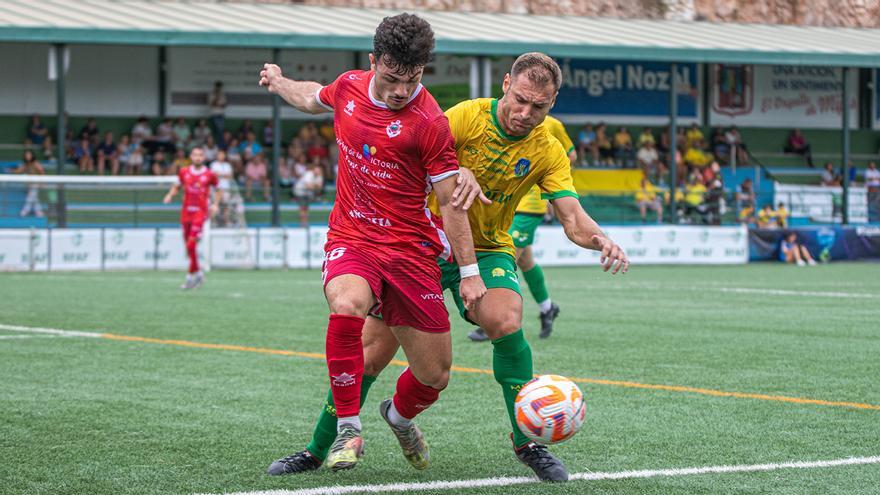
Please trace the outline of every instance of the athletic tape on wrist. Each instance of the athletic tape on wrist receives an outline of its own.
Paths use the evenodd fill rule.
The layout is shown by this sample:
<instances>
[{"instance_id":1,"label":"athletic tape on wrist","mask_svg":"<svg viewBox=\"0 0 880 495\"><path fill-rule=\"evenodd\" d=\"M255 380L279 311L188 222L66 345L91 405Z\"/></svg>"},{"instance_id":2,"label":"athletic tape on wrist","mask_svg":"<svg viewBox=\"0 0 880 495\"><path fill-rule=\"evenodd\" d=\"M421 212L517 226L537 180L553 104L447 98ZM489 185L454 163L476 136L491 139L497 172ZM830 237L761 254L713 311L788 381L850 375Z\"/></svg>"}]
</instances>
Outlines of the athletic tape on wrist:
<instances>
[{"instance_id":1,"label":"athletic tape on wrist","mask_svg":"<svg viewBox=\"0 0 880 495\"><path fill-rule=\"evenodd\" d=\"M480 274L479 265L477 263L459 267L460 273L460 277L463 279L468 277L477 276Z\"/></svg>"}]
</instances>

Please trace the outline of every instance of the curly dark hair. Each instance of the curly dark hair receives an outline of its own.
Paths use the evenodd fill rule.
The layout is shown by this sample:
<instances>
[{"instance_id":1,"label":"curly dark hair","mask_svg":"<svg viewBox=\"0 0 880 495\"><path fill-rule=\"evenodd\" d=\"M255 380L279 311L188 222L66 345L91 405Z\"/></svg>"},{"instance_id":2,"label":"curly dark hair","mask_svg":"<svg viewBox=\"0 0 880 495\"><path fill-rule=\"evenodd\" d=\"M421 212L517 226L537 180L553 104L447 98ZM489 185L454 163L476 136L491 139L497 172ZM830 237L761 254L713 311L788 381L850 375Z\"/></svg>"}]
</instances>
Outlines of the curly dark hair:
<instances>
[{"instance_id":1,"label":"curly dark hair","mask_svg":"<svg viewBox=\"0 0 880 495\"><path fill-rule=\"evenodd\" d=\"M385 17L376 30L373 41L373 55L377 61L382 60L385 65L395 72L401 74L411 73L426 65L432 60L435 43L433 30L428 22L415 15L404 13L390 17Z\"/></svg>"}]
</instances>

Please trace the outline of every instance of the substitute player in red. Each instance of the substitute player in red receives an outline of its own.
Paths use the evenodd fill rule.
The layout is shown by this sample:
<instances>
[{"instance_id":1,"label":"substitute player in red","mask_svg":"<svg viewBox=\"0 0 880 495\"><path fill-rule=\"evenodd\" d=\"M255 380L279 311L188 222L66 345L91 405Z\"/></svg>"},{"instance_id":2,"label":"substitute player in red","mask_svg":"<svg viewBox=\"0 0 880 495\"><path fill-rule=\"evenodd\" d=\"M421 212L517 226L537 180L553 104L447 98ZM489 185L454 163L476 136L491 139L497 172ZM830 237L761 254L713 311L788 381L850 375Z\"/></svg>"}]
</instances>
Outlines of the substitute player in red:
<instances>
[{"instance_id":1,"label":"substitute player in red","mask_svg":"<svg viewBox=\"0 0 880 495\"><path fill-rule=\"evenodd\" d=\"M164 203L169 204L182 187L184 191L181 214L181 223L189 262L189 268L186 280L180 289L187 290L196 288L202 285L204 281L204 275L199 267L197 251L197 246L202 234L204 222L215 215L221 198L222 193L218 186L218 177L205 166L205 155L202 147L194 147L190 154L191 165L180 170L178 174L179 182L173 185L164 198ZM215 200L209 207L211 187L215 189Z\"/></svg>"},{"instance_id":2,"label":"substitute player in red","mask_svg":"<svg viewBox=\"0 0 880 495\"><path fill-rule=\"evenodd\" d=\"M472 308L486 291L478 268L466 212L452 203L457 184L463 184L447 119L430 93L420 83L425 66L431 59L435 40L429 23L411 14L386 17L376 30L370 71L347 71L328 86L284 78L278 65L266 64L260 75L260 84L301 111L309 113L334 112L334 127L340 152L336 202L330 217L323 272L324 291L330 310L326 349L333 406L338 417L336 434L325 463L332 470L353 468L363 454L360 413L361 394L372 384L363 381L364 359L361 336L367 315L380 315L405 351L410 366L399 377L394 397L383 402L379 411L396 436L408 461L419 470L428 467L428 446L412 419L435 402L447 384L452 360L448 317L443 300L437 257L449 258L453 252L460 266L460 293L465 304ZM446 235L435 226L427 206L427 194L434 189L444 218ZM273 462L268 473L275 475L292 473L300 453ZM471 198L480 191L474 179L463 195Z\"/></svg>"}]
</instances>

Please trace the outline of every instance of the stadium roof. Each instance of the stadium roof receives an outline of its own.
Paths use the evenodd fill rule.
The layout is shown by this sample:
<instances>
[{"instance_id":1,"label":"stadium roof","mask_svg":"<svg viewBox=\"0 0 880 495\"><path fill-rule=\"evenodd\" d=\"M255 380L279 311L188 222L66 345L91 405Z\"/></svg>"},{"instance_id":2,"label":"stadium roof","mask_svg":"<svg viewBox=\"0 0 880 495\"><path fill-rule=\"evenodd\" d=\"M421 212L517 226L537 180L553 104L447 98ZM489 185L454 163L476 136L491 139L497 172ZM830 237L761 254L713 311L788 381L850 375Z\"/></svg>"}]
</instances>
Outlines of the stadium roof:
<instances>
[{"instance_id":1,"label":"stadium roof","mask_svg":"<svg viewBox=\"0 0 880 495\"><path fill-rule=\"evenodd\" d=\"M557 57L697 62L820 65L827 66L880 67L880 29L862 29L619 19L531 15L425 11L418 13L432 24L437 37L437 52L471 55L516 55L529 51L542 51ZM113 0L0 0L0 42L19 42L237 47L258 47L370 51L373 31L383 17L400 11L294 5Z\"/></svg>"}]
</instances>

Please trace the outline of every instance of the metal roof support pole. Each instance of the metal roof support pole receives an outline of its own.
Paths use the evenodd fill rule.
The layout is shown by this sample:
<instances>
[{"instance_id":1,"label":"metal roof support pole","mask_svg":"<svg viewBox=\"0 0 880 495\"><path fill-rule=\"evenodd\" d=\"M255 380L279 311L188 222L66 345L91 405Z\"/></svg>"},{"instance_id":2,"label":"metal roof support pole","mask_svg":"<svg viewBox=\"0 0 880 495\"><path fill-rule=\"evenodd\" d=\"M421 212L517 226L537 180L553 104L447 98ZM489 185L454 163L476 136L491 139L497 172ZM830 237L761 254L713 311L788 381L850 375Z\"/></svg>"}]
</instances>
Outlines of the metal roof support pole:
<instances>
[{"instance_id":1,"label":"metal roof support pole","mask_svg":"<svg viewBox=\"0 0 880 495\"><path fill-rule=\"evenodd\" d=\"M167 111L166 102L167 80L167 46L159 46L158 49L159 66L158 83L158 91L159 95L158 102L158 113L160 119L165 119Z\"/></svg>"},{"instance_id":2,"label":"metal roof support pole","mask_svg":"<svg viewBox=\"0 0 880 495\"><path fill-rule=\"evenodd\" d=\"M676 62L669 65L670 75L669 110L669 130L670 134L669 145L669 159L670 205L669 222L673 224L677 222L676 186L677 182L676 171L677 173L676 152L677 146L676 139L677 131L676 120L678 111L677 108L677 86L676 82L677 68Z\"/></svg>"},{"instance_id":3,"label":"metal roof support pole","mask_svg":"<svg viewBox=\"0 0 880 495\"><path fill-rule=\"evenodd\" d=\"M842 206L842 224L846 226L849 222L849 197L850 175L849 171L850 163L849 107L848 104L849 100L848 77L849 69L845 66L842 70L842 133L841 137L842 141L842 157L843 183Z\"/></svg>"},{"instance_id":4,"label":"metal roof support pole","mask_svg":"<svg viewBox=\"0 0 880 495\"><path fill-rule=\"evenodd\" d=\"M65 80L65 69L64 62L67 45L62 43L52 45L55 53L56 91L57 128L56 135L56 174L61 175L66 160L65 139L66 129L68 125L66 121ZM66 208L64 190L63 185L59 185L58 189L56 206L57 214L57 223L58 227L66 227Z\"/></svg>"},{"instance_id":5,"label":"metal roof support pole","mask_svg":"<svg viewBox=\"0 0 880 495\"><path fill-rule=\"evenodd\" d=\"M480 97L480 57L471 57L470 61L469 82L469 99L475 99Z\"/></svg>"},{"instance_id":6,"label":"metal roof support pole","mask_svg":"<svg viewBox=\"0 0 880 495\"><path fill-rule=\"evenodd\" d=\"M492 62L489 57L483 56L481 59L481 80L482 86L481 93L481 97L488 98L492 97Z\"/></svg>"},{"instance_id":7,"label":"metal roof support pole","mask_svg":"<svg viewBox=\"0 0 880 495\"><path fill-rule=\"evenodd\" d=\"M272 205L271 222L272 226L276 227L280 226L280 210L279 206L280 196L279 171L281 156L281 143L282 135L280 109L280 98L277 94L272 96L273 141L272 146L273 151L272 168ZM273 64L280 65L280 49L274 47L273 52Z\"/></svg>"}]
</instances>

